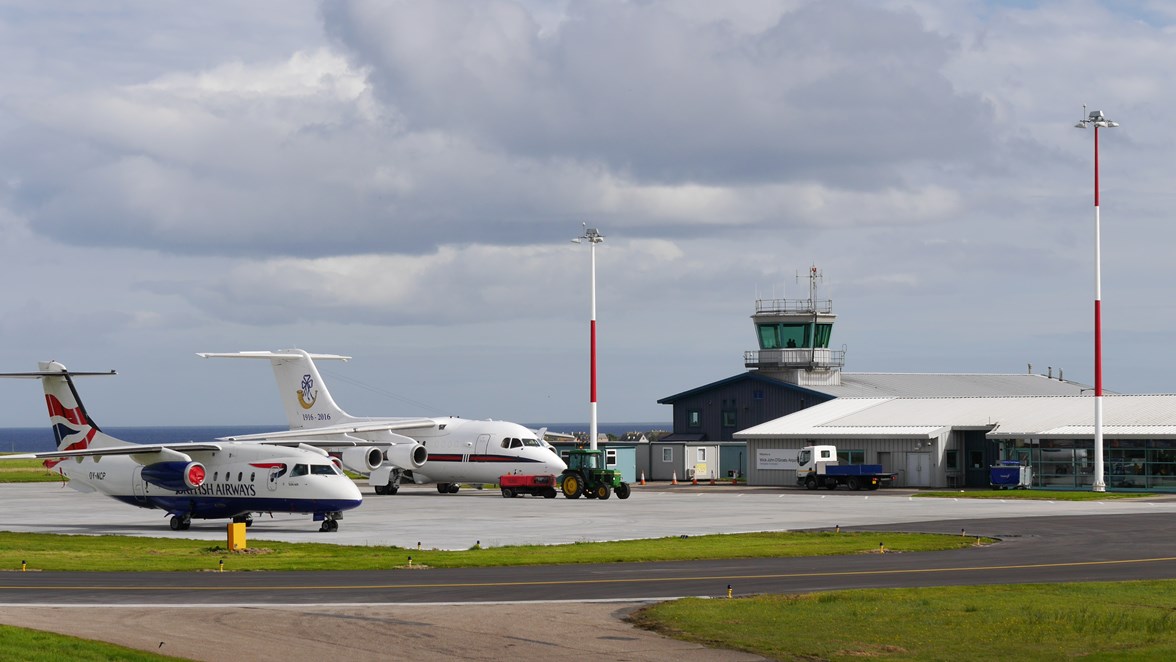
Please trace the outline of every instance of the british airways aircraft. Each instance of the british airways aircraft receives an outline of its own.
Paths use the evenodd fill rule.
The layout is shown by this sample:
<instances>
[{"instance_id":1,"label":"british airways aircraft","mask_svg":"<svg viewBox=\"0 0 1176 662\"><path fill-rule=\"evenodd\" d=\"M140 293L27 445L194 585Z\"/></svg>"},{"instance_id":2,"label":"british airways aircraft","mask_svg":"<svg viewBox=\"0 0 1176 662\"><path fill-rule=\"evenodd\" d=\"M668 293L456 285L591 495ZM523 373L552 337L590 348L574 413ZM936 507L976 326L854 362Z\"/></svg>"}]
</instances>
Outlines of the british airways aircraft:
<instances>
[{"instance_id":1,"label":"british airways aircraft","mask_svg":"<svg viewBox=\"0 0 1176 662\"><path fill-rule=\"evenodd\" d=\"M566 467L565 462L531 430L519 424L504 421L463 419L456 417L392 418L361 418L348 415L333 400L315 364L315 360L350 360L347 356L309 353L301 349L197 354L204 358L241 358L270 360L290 427L287 431L225 438L232 440L275 440L290 437L302 439L308 444L319 445L321 440L354 440L359 446L352 453L341 458L345 468L367 475L377 494L396 494L402 481L420 484L435 483L440 493L457 493L461 483L497 483L503 474L560 474ZM361 452L364 443L384 442L386 462L381 462L368 448Z\"/></svg>"},{"instance_id":2,"label":"british airways aircraft","mask_svg":"<svg viewBox=\"0 0 1176 662\"><path fill-rule=\"evenodd\" d=\"M69 485L80 492L101 494L137 507L164 510L170 517L171 530L188 530L192 519L228 518L251 525L253 513L305 513L322 522L321 531L336 531L343 511L358 507L363 501L358 487L340 471L325 450L293 440L270 442L236 442L228 441L151 444L136 444L105 435L89 416L75 388L73 376L111 375L116 373L70 372L59 362L41 362L36 372L0 373L0 377L41 379L57 446L56 451L5 455L1 459L41 459L69 479Z\"/></svg>"}]
</instances>

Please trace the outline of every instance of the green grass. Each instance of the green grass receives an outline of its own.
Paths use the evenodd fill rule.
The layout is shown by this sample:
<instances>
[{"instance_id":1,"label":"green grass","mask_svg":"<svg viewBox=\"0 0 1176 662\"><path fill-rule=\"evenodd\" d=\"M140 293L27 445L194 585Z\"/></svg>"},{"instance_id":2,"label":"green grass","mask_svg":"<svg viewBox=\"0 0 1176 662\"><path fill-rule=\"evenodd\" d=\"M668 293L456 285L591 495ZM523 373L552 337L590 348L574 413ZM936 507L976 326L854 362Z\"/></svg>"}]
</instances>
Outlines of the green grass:
<instances>
[{"instance_id":1,"label":"green grass","mask_svg":"<svg viewBox=\"0 0 1176 662\"><path fill-rule=\"evenodd\" d=\"M750 652L778 660L859 660L863 658L902 660L953 660L989 659L1034 661L1076 658L1150 660L1176 660L1176 580L1139 582L856 590L796 595L769 595L736 599L684 599L643 608L629 617L634 624L680 639Z\"/></svg>"},{"instance_id":2,"label":"green grass","mask_svg":"<svg viewBox=\"0 0 1176 662\"><path fill-rule=\"evenodd\" d=\"M0 660L15 662L57 662L68 659L72 662L147 661L178 660L183 659L144 652L111 644L52 633L4 625L0 625Z\"/></svg>"},{"instance_id":3,"label":"green grass","mask_svg":"<svg viewBox=\"0 0 1176 662\"><path fill-rule=\"evenodd\" d=\"M25 460L10 460L0 461L0 483L56 482L60 482L65 479L57 472L47 470L43 464L44 460L27 459Z\"/></svg>"},{"instance_id":4,"label":"green grass","mask_svg":"<svg viewBox=\"0 0 1176 662\"><path fill-rule=\"evenodd\" d=\"M1155 496L1151 493L1095 492L1088 490L1040 490L1036 489L1024 490L986 490L933 491L917 492L914 496L922 497L988 499L1022 500L1085 501L1096 501L1139 498Z\"/></svg>"},{"instance_id":5,"label":"green grass","mask_svg":"<svg viewBox=\"0 0 1176 662\"><path fill-rule=\"evenodd\" d=\"M223 558L225 571L296 570L354 570L387 569L407 566L410 555L414 566L446 568L740 558L789 557L877 553L881 542L887 551L904 552L945 550L974 546L977 538L929 534L885 533L839 533L786 532L696 536L692 537L543 546L539 545L508 546L455 551L304 543L290 543L249 539L245 552L228 552L223 543L187 539L65 535L0 532L0 569L20 569L23 560L31 570L80 571L174 571L217 570Z\"/></svg>"}]
</instances>

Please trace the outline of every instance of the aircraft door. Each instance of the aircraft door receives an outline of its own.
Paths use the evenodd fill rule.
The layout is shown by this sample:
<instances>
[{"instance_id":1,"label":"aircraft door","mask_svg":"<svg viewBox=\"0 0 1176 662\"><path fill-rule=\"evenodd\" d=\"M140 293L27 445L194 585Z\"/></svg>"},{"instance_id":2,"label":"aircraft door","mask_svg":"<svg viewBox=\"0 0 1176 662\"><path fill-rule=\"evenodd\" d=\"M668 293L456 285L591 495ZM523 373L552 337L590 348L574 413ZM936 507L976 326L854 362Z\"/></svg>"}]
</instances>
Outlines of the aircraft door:
<instances>
[{"instance_id":1,"label":"aircraft door","mask_svg":"<svg viewBox=\"0 0 1176 662\"><path fill-rule=\"evenodd\" d=\"M287 468L283 465L282 466L274 467L269 470L267 481L267 489L271 492L277 491L278 482L278 478L284 474Z\"/></svg>"},{"instance_id":2,"label":"aircraft door","mask_svg":"<svg viewBox=\"0 0 1176 662\"><path fill-rule=\"evenodd\" d=\"M478 436L475 447L475 454L482 455L486 454L488 450L488 446L490 438L490 434L483 434Z\"/></svg>"},{"instance_id":3,"label":"aircraft door","mask_svg":"<svg viewBox=\"0 0 1176 662\"><path fill-rule=\"evenodd\" d=\"M145 482L142 478L142 474L143 466L136 464L133 470L131 479L133 495L137 502L145 502Z\"/></svg>"}]
</instances>

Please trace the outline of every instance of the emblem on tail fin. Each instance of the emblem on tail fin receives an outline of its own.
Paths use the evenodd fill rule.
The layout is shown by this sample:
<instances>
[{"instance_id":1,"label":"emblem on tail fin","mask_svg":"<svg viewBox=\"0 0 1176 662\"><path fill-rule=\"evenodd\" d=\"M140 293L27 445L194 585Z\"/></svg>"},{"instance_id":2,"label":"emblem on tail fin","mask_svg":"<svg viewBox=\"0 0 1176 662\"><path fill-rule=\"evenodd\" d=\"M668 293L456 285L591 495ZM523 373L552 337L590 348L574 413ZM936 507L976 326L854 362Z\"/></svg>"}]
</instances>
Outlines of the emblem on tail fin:
<instances>
[{"instance_id":1,"label":"emblem on tail fin","mask_svg":"<svg viewBox=\"0 0 1176 662\"><path fill-rule=\"evenodd\" d=\"M318 391L314 389L314 381L310 374L306 374L302 377L301 388L297 392L299 404L303 409L308 410L313 407L317 399Z\"/></svg>"}]
</instances>

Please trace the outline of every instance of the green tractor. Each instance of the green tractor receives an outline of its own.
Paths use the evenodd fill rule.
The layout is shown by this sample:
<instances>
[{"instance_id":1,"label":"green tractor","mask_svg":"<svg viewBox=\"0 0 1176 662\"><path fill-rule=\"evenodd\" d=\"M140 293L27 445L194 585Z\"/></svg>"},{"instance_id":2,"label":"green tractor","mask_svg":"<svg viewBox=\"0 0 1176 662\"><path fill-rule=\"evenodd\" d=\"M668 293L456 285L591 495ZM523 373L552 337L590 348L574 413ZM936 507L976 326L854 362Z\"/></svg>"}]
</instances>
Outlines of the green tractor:
<instances>
[{"instance_id":1,"label":"green tractor","mask_svg":"<svg viewBox=\"0 0 1176 662\"><path fill-rule=\"evenodd\" d=\"M620 471L604 469L604 452L600 450L575 449L568 452L567 467L559 477L560 489L566 498L575 499L583 495L587 498L608 499L614 492L619 499L627 499L631 492L630 485L622 481Z\"/></svg>"}]
</instances>

